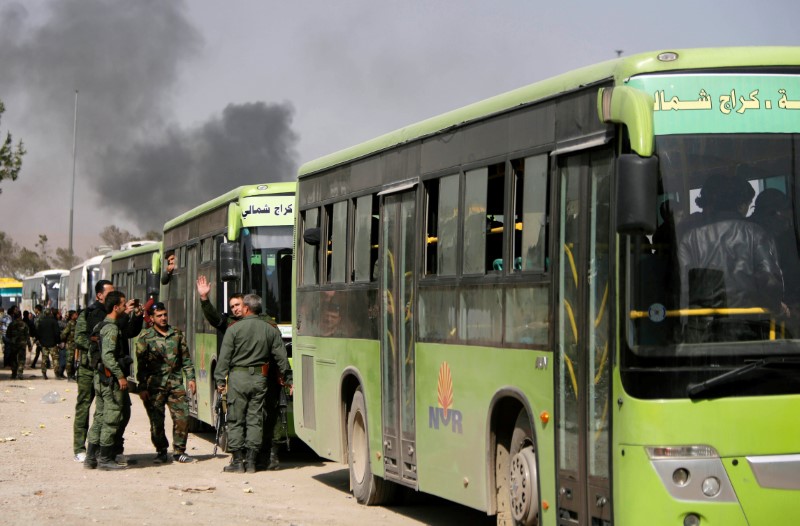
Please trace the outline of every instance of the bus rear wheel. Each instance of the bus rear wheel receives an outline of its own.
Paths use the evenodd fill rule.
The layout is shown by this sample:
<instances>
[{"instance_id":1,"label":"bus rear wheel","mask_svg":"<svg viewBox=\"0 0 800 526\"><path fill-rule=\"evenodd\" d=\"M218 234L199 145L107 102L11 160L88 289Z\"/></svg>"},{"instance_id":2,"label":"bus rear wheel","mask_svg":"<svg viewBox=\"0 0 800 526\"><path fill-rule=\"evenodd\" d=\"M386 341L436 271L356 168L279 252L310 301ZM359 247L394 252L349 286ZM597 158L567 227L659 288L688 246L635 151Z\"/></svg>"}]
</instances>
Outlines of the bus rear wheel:
<instances>
[{"instance_id":1,"label":"bus rear wheel","mask_svg":"<svg viewBox=\"0 0 800 526\"><path fill-rule=\"evenodd\" d=\"M372 474L365 400L362 390L358 389L354 394L347 421L348 461L351 487L357 502L366 505L377 505L387 502L390 498L391 490L393 485Z\"/></svg>"},{"instance_id":2,"label":"bus rear wheel","mask_svg":"<svg viewBox=\"0 0 800 526\"><path fill-rule=\"evenodd\" d=\"M515 524L527 526L534 526L538 524L539 512L539 502L537 462L531 425L526 413L522 410L517 418L512 436L509 454L510 458L508 479L509 483L511 513Z\"/></svg>"}]
</instances>

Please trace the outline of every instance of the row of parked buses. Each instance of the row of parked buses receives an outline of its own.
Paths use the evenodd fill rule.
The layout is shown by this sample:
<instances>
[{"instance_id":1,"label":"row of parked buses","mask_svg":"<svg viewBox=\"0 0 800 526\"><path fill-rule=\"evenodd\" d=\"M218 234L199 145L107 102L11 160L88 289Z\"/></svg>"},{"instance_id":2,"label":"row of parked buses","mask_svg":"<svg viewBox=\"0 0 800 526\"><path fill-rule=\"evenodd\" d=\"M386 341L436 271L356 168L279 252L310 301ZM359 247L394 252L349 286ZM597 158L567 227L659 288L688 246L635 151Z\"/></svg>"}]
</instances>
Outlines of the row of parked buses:
<instances>
[{"instance_id":1,"label":"row of parked buses","mask_svg":"<svg viewBox=\"0 0 800 526\"><path fill-rule=\"evenodd\" d=\"M203 274L213 286L208 298L219 312L227 312L230 295L237 293L255 293L262 297L265 312L275 319L286 343L291 341L292 267L295 183L275 183L239 187L196 207L164 224L163 242L143 241L129 243L118 251L93 257L68 270L52 269L38 272L22 281L22 309L32 311L36 304L63 310L82 309L94 302L94 287L99 280L108 279L130 299L138 299L144 305L150 297L167 305L171 324L184 330L196 369L197 393L190 400L191 415L203 423L214 425L215 391L213 377L220 341L216 330L204 319L196 289L197 278ZM174 254L176 267L168 279L162 279L166 258Z\"/></svg>"},{"instance_id":2,"label":"row of parked buses","mask_svg":"<svg viewBox=\"0 0 800 526\"><path fill-rule=\"evenodd\" d=\"M711 177L744 177L756 196L779 193L788 204L781 211L791 254L798 255L800 191L800 48L737 48L651 52L598 64L504 94L404 128L301 166L297 182L240 187L165 223L163 242L111 255L111 276L118 288L143 301L156 293L168 305L171 323L186 330L199 382L191 411L201 421L213 423L213 374L220 341L201 313L194 280L204 274L212 284L211 301L222 312L232 292L257 293L294 348L294 428L320 456L349 464L351 489L361 504L389 503L400 488L428 492L497 516L499 524L552 525L669 524L778 524L800 515L800 431L795 416L800 408L800 343L796 320L762 306L698 306L688 301L703 288L697 280L671 284L669 270L655 271L659 258L672 267L679 221L699 212L696 200ZM785 271L784 300L798 310L800 285L794 272ZM728 338L711 330L733 325L751 327L750 338ZM706 341L686 340L687 327L698 322L710 324ZM165 285L159 275L166 257L174 253L177 267Z\"/></svg>"},{"instance_id":3,"label":"row of parked buses","mask_svg":"<svg viewBox=\"0 0 800 526\"><path fill-rule=\"evenodd\" d=\"M110 279L112 258L117 254L124 253L135 247L158 244L154 241L135 241L124 244L120 251L110 252L92 257L74 266L70 270L60 269L49 269L40 271L23 279L20 304L21 309L31 311L37 304L44 307L60 309L64 314L69 310L77 310L85 308L94 302L94 286L100 279Z\"/></svg>"}]
</instances>

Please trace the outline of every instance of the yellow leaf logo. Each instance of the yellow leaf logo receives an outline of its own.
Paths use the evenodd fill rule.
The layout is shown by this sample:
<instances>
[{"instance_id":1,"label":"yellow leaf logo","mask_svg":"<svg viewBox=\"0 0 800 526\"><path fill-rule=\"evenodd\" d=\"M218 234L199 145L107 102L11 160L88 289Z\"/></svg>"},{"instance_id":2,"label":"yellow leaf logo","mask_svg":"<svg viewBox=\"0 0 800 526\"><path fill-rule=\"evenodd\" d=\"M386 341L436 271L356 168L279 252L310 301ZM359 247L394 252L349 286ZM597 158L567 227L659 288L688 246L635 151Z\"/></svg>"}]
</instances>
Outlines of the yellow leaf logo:
<instances>
[{"instance_id":1,"label":"yellow leaf logo","mask_svg":"<svg viewBox=\"0 0 800 526\"><path fill-rule=\"evenodd\" d=\"M440 367L438 381L438 401L443 410L443 416L446 420L449 407L451 407L453 403L453 389L451 373L448 363L444 361Z\"/></svg>"}]
</instances>

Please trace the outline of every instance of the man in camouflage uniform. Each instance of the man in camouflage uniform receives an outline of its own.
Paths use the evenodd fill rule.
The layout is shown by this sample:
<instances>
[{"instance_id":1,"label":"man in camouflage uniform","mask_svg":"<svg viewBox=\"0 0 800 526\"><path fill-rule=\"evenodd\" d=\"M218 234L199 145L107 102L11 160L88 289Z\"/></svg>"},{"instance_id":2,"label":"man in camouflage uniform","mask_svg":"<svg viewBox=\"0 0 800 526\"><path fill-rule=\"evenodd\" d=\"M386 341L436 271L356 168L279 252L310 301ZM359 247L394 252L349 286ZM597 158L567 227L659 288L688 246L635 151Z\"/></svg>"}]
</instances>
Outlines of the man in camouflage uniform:
<instances>
[{"instance_id":1,"label":"man in camouflage uniform","mask_svg":"<svg viewBox=\"0 0 800 526\"><path fill-rule=\"evenodd\" d=\"M11 366L12 370L12 379L23 379L23 374L26 356L26 352L29 340L29 327L21 318L19 307L15 305L10 307L8 312L13 320L6 330L6 343L10 348L10 353L12 358L12 362Z\"/></svg>"},{"instance_id":2,"label":"man in camouflage uniform","mask_svg":"<svg viewBox=\"0 0 800 526\"><path fill-rule=\"evenodd\" d=\"M227 379L227 405L228 447L232 453L231 465L224 467L224 472L254 473L257 454L261 447L264 433L264 401L267 390L267 380L269 364L273 360L290 385L291 373L280 331L254 314L261 311L261 298L253 293L244 296L241 308L241 319L227 328L222 343L214 379L220 393L225 392Z\"/></svg>"},{"instance_id":3,"label":"man in camouflage uniform","mask_svg":"<svg viewBox=\"0 0 800 526\"><path fill-rule=\"evenodd\" d=\"M89 418L91 405L95 397L94 380L94 371L89 365L88 349L90 344L90 336L94 327L106 317L106 313L103 303L107 294L115 289L113 285L109 280L99 280L95 287L95 302L81 312L76 321L74 338L79 362L76 374L77 386L77 395L73 428L73 438L74 460L84 462L86 454L86 439L89 428Z\"/></svg>"},{"instance_id":4,"label":"man in camouflage uniform","mask_svg":"<svg viewBox=\"0 0 800 526\"><path fill-rule=\"evenodd\" d=\"M94 386L97 395L93 420L88 436L88 445L84 467L91 469L112 470L125 469L126 465L115 461L115 441L124 417L125 407L129 403L127 378L120 364L123 337L116 322L126 312L125 295L118 291L111 291L105 297L104 306L108 316L93 329L92 336L99 335L99 352L98 371L95 375ZM90 353L90 366L95 359Z\"/></svg>"},{"instance_id":5,"label":"man in camouflage uniform","mask_svg":"<svg viewBox=\"0 0 800 526\"><path fill-rule=\"evenodd\" d=\"M79 358L75 341L75 333L78 314L75 310L69 310L67 317L67 323L61 333L61 340L65 343L66 355L66 371L68 380L76 380L76 374L77 372L75 367L78 362Z\"/></svg>"},{"instance_id":6,"label":"man in camouflage uniform","mask_svg":"<svg viewBox=\"0 0 800 526\"><path fill-rule=\"evenodd\" d=\"M280 389L284 389L276 361L271 358L267 381L267 392L264 403L266 413L264 419L264 437L262 441L262 448L257 457L256 462L257 469L277 470L279 466L279 444L287 440L283 434L287 432L277 425L279 413ZM201 301L201 308L207 321L218 330L221 335L225 335L226 329L241 319L242 294L233 294L229 299L230 315L220 314L208 298L211 287L206 277L201 275L196 282L198 294ZM259 312L255 314L274 327L277 327L274 319ZM283 346L283 358L289 361Z\"/></svg>"},{"instance_id":7,"label":"man in camouflage uniform","mask_svg":"<svg viewBox=\"0 0 800 526\"><path fill-rule=\"evenodd\" d=\"M196 390L194 367L189 352L184 334L180 330L169 325L166 306L160 302L155 304L152 310L153 327L144 330L139 336L136 343L137 379L139 386L139 395L144 404L150 421L151 439L157 451L156 463L168 463L167 449L169 445L165 432L165 404L169 407L173 423L173 460L183 463L194 462L193 458L185 454L190 418L187 394L182 380L185 374L189 390L194 394Z\"/></svg>"}]
</instances>

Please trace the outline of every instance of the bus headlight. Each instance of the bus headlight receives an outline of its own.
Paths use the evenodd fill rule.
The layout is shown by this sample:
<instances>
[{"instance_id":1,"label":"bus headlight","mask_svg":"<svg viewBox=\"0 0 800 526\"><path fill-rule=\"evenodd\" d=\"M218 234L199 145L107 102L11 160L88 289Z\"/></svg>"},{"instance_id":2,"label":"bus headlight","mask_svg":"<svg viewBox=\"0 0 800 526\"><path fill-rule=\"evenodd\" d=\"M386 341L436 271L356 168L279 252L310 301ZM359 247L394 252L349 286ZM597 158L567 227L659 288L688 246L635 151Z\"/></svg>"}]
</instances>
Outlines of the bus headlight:
<instances>
[{"instance_id":1,"label":"bus headlight","mask_svg":"<svg viewBox=\"0 0 800 526\"><path fill-rule=\"evenodd\" d=\"M715 448L707 445L683 445L681 446L653 446L645 448L651 464L670 495L677 500L689 502L707 502L709 498L719 502L738 502L737 498L719 455Z\"/></svg>"},{"instance_id":2,"label":"bus headlight","mask_svg":"<svg viewBox=\"0 0 800 526\"><path fill-rule=\"evenodd\" d=\"M708 497L716 497L720 493L721 487L719 479L713 476L705 478L702 484L702 490L704 494Z\"/></svg>"},{"instance_id":3,"label":"bus headlight","mask_svg":"<svg viewBox=\"0 0 800 526\"><path fill-rule=\"evenodd\" d=\"M688 483L690 475L688 470L684 468L677 468L673 473L672 479L675 484L680 487L686 486Z\"/></svg>"}]
</instances>

